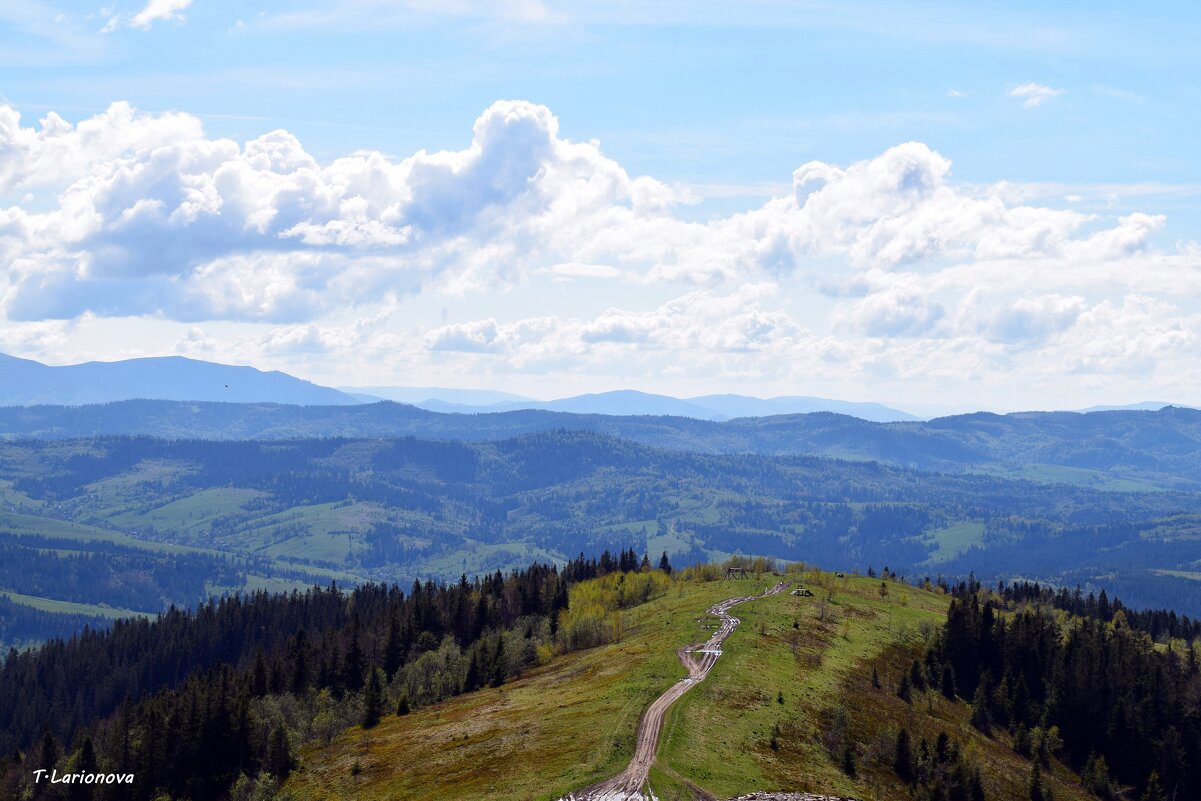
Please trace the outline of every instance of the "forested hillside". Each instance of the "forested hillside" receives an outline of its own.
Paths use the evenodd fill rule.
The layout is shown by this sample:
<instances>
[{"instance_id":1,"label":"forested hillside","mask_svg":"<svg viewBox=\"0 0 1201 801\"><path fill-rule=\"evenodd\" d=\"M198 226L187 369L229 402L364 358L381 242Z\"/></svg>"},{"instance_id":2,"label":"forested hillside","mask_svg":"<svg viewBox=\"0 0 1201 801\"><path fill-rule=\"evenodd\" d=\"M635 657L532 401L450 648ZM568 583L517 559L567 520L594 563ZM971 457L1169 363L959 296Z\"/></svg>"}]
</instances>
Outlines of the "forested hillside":
<instances>
[{"instance_id":1,"label":"forested hillside","mask_svg":"<svg viewBox=\"0 0 1201 801\"><path fill-rule=\"evenodd\" d=\"M350 725L374 726L381 719L487 686L497 686L557 653L597 645L610 640L615 610L638 605L665 591L667 576L630 551L612 557L573 560L563 571L544 565L443 585L415 582L407 593L394 585L365 584L347 593L335 587L290 594L235 596L188 611L174 609L154 620L125 620L109 630L51 642L34 651L8 653L0 673L0 800L51 796L31 780L35 767L134 775L133 787L74 788L72 798L141 801L164 797L206 801L228 798L234 784L273 786L294 768L296 745L329 738Z\"/></svg>"},{"instance_id":2,"label":"forested hillside","mask_svg":"<svg viewBox=\"0 0 1201 801\"><path fill-rule=\"evenodd\" d=\"M793 564L782 577L767 560L739 562L758 579L721 582L726 567L711 564L683 570L628 550L620 553L439 584L416 582L407 590L381 584L229 597L192 611L177 610L5 656L0 675L0 799L56 798L55 789L32 781L37 769L132 775L131 785L73 786L67 796L80 801L269 799L281 788L293 799L344 797L347 787L362 787L370 798L405 797L414 773L425 798L512 798L503 788L562 792L626 759L638 708L673 682L676 641L702 641L712 628L698 612L713 601L784 579L816 590L810 597L781 594L747 609L717 673L683 703L652 779L659 788L703 786L726 795L762 786L949 800L1192 798L1199 787L1201 691L1196 624L1164 610L1130 614L1122 602L1020 584L990 590L973 581L918 589L892 577L844 577ZM563 744L564 726L583 727L575 736L610 755L598 763L572 761L575 744ZM520 737L525 760L496 745ZM484 774L474 760L497 761L498 773ZM419 719L416 740L404 735L410 715Z\"/></svg>"},{"instance_id":3,"label":"forested hillside","mask_svg":"<svg viewBox=\"0 0 1201 801\"><path fill-rule=\"evenodd\" d=\"M250 404L129 401L78 407L48 406L0 408L0 437L70 438L136 434L188 439L281 439L323 437L402 437L486 441L560 429L602 433L657 447L713 454L818 455L844 459L873 460L926 470L986 472L1043 481L1116 489L1201 488L1201 410L1170 407L1157 411L1121 411L959 415L922 422L879 423L827 412L737 419L723 422L664 416L615 416L530 410L482 414L442 414L395 403L315 407Z\"/></svg>"},{"instance_id":4,"label":"forested hillside","mask_svg":"<svg viewBox=\"0 0 1201 801\"><path fill-rule=\"evenodd\" d=\"M1135 585L1131 602L1199 612L1193 593L1201 497L1183 492L1118 492L963 474L933 474L869 463L816 458L708 455L653 448L592 433L556 431L490 443L337 439L249 442L113 438L10 442L0 446L0 544L6 556L0 589L22 595L151 612L173 603L188 605L232 589L284 588L318 580L399 580L508 569L535 559L561 562L575 553L632 548L640 552L667 552L681 564L740 553L822 561L850 569L888 566L898 572L1032 578L1093 585L1113 580ZM56 586L55 575L78 575L81 580Z\"/></svg>"}]
</instances>

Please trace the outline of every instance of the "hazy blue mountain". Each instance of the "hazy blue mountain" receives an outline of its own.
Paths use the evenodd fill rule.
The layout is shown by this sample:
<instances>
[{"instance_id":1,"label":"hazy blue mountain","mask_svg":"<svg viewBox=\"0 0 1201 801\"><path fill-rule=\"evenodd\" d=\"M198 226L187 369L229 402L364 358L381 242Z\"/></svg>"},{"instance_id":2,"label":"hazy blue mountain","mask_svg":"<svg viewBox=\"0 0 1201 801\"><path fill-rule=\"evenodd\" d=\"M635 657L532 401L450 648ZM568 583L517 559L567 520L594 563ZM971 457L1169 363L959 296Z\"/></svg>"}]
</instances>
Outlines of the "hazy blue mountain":
<instances>
[{"instance_id":1,"label":"hazy blue mountain","mask_svg":"<svg viewBox=\"0 0 1201 801\"><path fill-rule=\"evenodd\" d=\"M599 414L625 416L678 416L705 419L713 417L712 412L702 406L672 397L631 390L619 390L607 392L581 395L537 404L523 405L524 408L534 408L578 414Z\"/></svg>"},{"instance_id":2,"label":"hazy blue mountain","mask_svg":"<svg viewBox=\"0 0 1201 801\"><path fill-rule=\"evenodd\" d=\"M1144 402L1134 403L1122 405L1099 405L1077 410L1084 413L1102 411L1144 410L1149 411L1157 411L1165 407L1173 405L1181 406L1181 404L1172 404L1167 402L1157 401L1146 401ZM1186 408L1195 408L1193 407L1183 407Z\"/></svg>"},{"instance_id":3,"label":"hazy blue mountain","mask_svg":"<svg viewBox=\"0 0 1201 801\"><path fill-rule=\"evenodd\" d=\"M479 407L516 402L533 402L531 398L511 393L493 390L432 387L371 386L345 386L337 389L353 396L378 400L385 400L423 406L428 403L440 404L458 409L477 411Z\"/></svg>"},{"instance_id":4,"label":"hazy blue mountain","mask_svg":"<svg viewBox=\"0 0 1201 801\"><path fill-rule=\"evenodd\" d=\"M726 419L726 415L701 405L669 396L654 394L633 390L617 390L601 393L587 394L548 401L512 400L481 405L441 398L413 403L418 407L432 411L448 413L489 413L525 410L538 410L579 414L596 414L618 416L675 416L709 420Z\"/></svg>"},{"instance_id":5,"label":"hazy blue mountain","mask_svg":"<svg viewBox=\"0 0 1201 801\"><path fill-rule=\"evenodd\" d=\"M851 402L804 396L780 396L767 399L733 394L720 394L686 398L687 402L711 410L715 417L727 418L752 417L820 412L831 412L848 415L875 422L910 421L920 419L909 413L872 402Z\"/></svg>"},{"instance_id":6,"label":"hazy blue mountain","mask_svg":"<svg viewBox=\"0 0 1201 801\"><path fill-rule=\"evenodd\" d=\"M264 372L252 367L226 365L178 357L143 358L109 362L92 362L63 366L49 366L38 362L0 354L0 406L25 406L43 404L72 406L135 399L151 399L189 401L215 401L235 403L275 403L299 405L342 405L362 402L344 393L276 371Z\"/></svg>"},{"instance_id":7,"label":"hazy blue mountain","mask_svg":"<svg viewBox=\"0 0 1201 801\"><path fill-rule=\"evenodd\" d=\"M784 396L767 399L732 394L712 395L681 399L670 396L627 390L582 395L547 401L516 398L485 400L489 395L502 394L467 390L409 389L387 393L365 388L355 388L358 392L412 404L427 410L446 413L464 413L499 412L533 409L581 414L677 416L708 420L724 420L740 417L754 417L817 412L833 412L878 422L894 422L920 419L913 415L875 403L860 403L801 396Z\"/></svg>"},{"instance_id":8,"label":"hazy blue mountain","mask_svg":"<svg viewBox=\"0 0 1201 801\"><path fill-rule=\"evenodd\" d=\"M173 438L216 439L282 439L315 437L420 438L467 441L498 440L531 433L562 430L597 432L661 448L710 454L809 455L882 462L929 471L961 472L967 470L1001 471L1043 481L1060 481L1127 489L1201 486L1201 411L1172 406L1158 411L1069 412L961 415L926 421L879 423L827 412L714 421L680 416L627 416L524 410L497 413L445 414L389 402L338 407L150 401L131 401L90 406L39 406L0 408L0 437L66 438L118 434L144 434ZM1133 478L1139 485L1114 483Z\"/></svg>"}]
</instances>

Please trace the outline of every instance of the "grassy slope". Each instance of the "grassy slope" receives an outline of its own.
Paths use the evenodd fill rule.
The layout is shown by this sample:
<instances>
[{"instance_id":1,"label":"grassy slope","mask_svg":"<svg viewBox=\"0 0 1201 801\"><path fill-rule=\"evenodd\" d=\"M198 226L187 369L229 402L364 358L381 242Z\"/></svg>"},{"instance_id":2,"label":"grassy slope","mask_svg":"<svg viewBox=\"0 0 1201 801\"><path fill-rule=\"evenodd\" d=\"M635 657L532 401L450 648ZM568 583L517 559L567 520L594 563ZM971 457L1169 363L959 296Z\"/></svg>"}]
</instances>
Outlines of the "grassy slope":
<instances>
[{"instance_id":1,"label":"grassy slope","mask_svg":"<svg viewBox=\"0 0 1201 801\"><path fill-rule=\"evenodd\" d=\"M910 708L891 691L928 632L943 622L947 597L890 581L888 597L879 596L880 581L863 578L840 579L809 573L804 582L816 592L816 598L776 596L738 608L743 622L727 642L726 652L705 683L683 698L669 713L652 782L660 799L689 798L678 779L683 777L720 798L757 790L778 789L842 794L863 799L907 797L908 793L890 768L895 731L905 725L913 732L915 748L923 735L932 744L943 729L979 758L989 799L1024 799L1030 764L1010 749L1004 731L991 740L969 726L970 709L966 703L945 701L937 692L916 693ZM855 780L844 775L825 742L840 708L846 711L851 741L858 743L859 773ZM1058 799L1086 799L1070 773L1059 765L1052 777ZM870 686L870 666L876 663L884 686L877 691ZM778 751L769 747L773 727L779 725Z\"/></svg>"},{"instance_id":2,"label":"grassy slope","mask_svg":"<svg viewBox=\"0 0 1201 801\"><path fill-rule=\"evenodd\" d=\"M4 596L13 602L48 612L102 617L114 619L137 617L149 617L148 613L107 606L72 602L26 595L0 589L0 596Z\"/></svg>"},{"instance_id":3,"label":"grassy slope","mask_svg":"<svg viewBox=\"0 0 1201 801\"><path fill-rule=\"evenodd\" d=\"M288 783L299 799L343 799L354 786L356 799L471 799L475 801L554 798L619 772L631 757L637 725L644 707L684 673L674 653L676 648L702 638L698 622L707 607L731 594L730 584L716 582L701 584L678 584L661 598L627 613L624 641L564 656L501 688L481 691L418 710L403 718L389 717L368 734L355 727L339 736L328 749L317 747L305 751L302 770ZM358 759L363 774L351 777L351 766ZM768 586L765 580L754 582L755 590ZM752 581L739 584L744 592Z\"/></svg>"},{"instance_id":4,"label":"grassy slope","mask_svg":"<svg viewBox=\"0 0 1201 801\"><path fill-rule=\"evenodd\" d=\"M738 607L736 614L743 620L708 679L675 704L667 718L651 785L663 801L688 797L685 780L722 798L755 790L778 789L836 792L864 799L905 797L907 793L888 766L872 755L886 751L901 724L932 742L943 729L978 758L991 799L1024 799L1030 764L1010 750L1005 732L990 740L970 727L968 705L917 692L909 708L890 691L927 632L940 623L948 601L944 596L890 582L888 598L880 598L878 580L809 574L800 578L817 592L817 598L777 596ZM712 619L702 612L716 600L763 588L768 581L677 585L666 596L631 612L624 642L561 657L498 690L481 691L420 710L404 718L388 717L373 731L347 730L328 747L309 747L289 788L303 801L322 799L553 799L620 771L629 759L638 718L650 700L684 674L673 651L682 644L706 639ZM838 708L845 708L851 740L859 744L860 776L849 780L829 753L823 739ZM1057 765L1050 778L1060 801L1086 798L1067 769ZM875 691L868 680L871 664L877 664L885 687ZM768 747L774 725L780 726L779 751ZM351 776L357 760L363 773Z\"/></svg>"},{"instance_id":5,"label":"grassy slope","mask_svg":"<svg viewBox=\"0 0 1201 801\"><path fill-rule=\"evenodd\" d=\"M944 528L925 532L925 536L935 542L937 546L936 550L931 553L927 561L932 564L948 561L966 552L973 545L983 544L985 527L982 522L974 521L962 521Z\"/></svg>"}]
</instances>

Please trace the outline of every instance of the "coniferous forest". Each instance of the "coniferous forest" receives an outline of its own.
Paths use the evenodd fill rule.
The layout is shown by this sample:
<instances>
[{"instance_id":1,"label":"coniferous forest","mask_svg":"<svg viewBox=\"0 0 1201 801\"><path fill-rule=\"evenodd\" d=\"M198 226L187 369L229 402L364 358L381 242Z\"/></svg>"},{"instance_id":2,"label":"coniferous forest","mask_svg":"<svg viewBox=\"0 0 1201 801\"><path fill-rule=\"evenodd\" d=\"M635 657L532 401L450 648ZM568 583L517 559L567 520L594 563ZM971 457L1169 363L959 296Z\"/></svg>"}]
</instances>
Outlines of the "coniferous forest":
<instances>
[{"instance_id":1,"label":"coniferous forest","mask_svg":"<svg viewBox=\"0 0 1201 801\"><path fill-rule=\"evenodd\" d=\"M1195 623L1163 611L1128 614L1120 602L1020 584L989 594L973 581L956 585L944 628L925 655L924 665L914 664L915 677L951 697L959 696L972 704L972 725L988 735L1004 730L1018 752L1034 761L1034 771L1048 767L1051 755L1060 758L1078 772L1084 787L1099 798L1201 798L1201 668L1194 646L1198 633ZM1177 638L1158 643L1150 636L1152 631ZM1163 795L1147 795L1148 788L1162 788ZM1067 617L1055 610L1069 609Z\"/></svg>"},{"instance_id":2,"label":"coniferous forest","mask_svg":"<svg viewBox=\"0 0 1201 801\"><path fill-rule=\"evenodd\" d=\"M0 676L0 799L55 798L54 791L30 783L36 769L137 775L134 786L72 787L71 799L152 799L161 796L207 801L227 798L235 784L269 787L288 776L299 744L327 739L351 724L372 728L383 716L401 714L458 694L500 684L539 661L538 648L572 647L578 636L558 630L572 585L615 575L622 604L641 602L654 591L649 559L630 550L589 559L581 556L560 568L544 565L445 584L415 582L409 590L369 583L347 591L334 586L274 595L263 592L213 601L194 610L172 609L154 619L121 620L108 629L50 641L35 650L8 651ZM672 570L664 554L658 566Z\"/></svg>"}]
</instances>

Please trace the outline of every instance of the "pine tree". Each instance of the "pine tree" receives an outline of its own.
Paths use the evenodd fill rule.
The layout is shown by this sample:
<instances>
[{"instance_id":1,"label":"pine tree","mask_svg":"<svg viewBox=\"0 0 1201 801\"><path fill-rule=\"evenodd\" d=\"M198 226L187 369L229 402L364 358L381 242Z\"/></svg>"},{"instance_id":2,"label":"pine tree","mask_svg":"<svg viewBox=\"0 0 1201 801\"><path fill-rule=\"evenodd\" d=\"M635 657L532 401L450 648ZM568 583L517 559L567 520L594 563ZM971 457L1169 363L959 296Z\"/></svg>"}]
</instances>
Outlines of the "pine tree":
<instances>
[{"instance_id":1,"label":"pine tree","mask_svg":"<svg viewBox=\"0 0 1201 801\"><path fill-rule=\"evenodd\" d=\"M480 672L477 654L479 649L472 649L472 650L463 684L463 692L471 692L480 688Z\"/></svg>"},{"instance_id":2,"label":"pine tree","mask_svg":"<svg viewBox=\"0 0 1201 801\"><path fill-rule=\"evenodd\" d=\"M297 634L293 646L293 665L291 681L291 689L294 694L301 695L307 691L309 682L307 663L307 642L305 629L301 629Z\"/></svg>"},{"instance_id":3,"label":"pine tree","mask_svg":"<svg viewBox=\"0 0 1201 801\"><path fill-rule=\"evenodd\" d=\"M85 737L81 746L74 768L75 772L87 774L95 773L98 767L96 755L92 739L89 737ZM69 801L90 801L92 796L89 788L82 783L71 785L68 795Z\"/></svg>"},{"instance_id":4,"label":"pine tree","mask_svg":"<svg viewBox=\"0 0 1201 801\"><path fill-rule=\"evenodd\" d=\"M901 728L897 736L895 748L893 765L898 777L908 784L913 778L913 769L914 765L910 741L910 734L906 728Z\"/></svg>"},{"instance_id":5,"label":"pine tree","mask_svg":"<svg viewBox=\"0 0 1201 801\"><path fill-rule=\"evenodd\" d=\"M1031 757L1033 751L1030 733L1027 729L1024 723L1018 723L1014 731L1013 740L1013 748L1015 752L1027 758Z\"/></svg>"},{"instance_id":6,"label":"pine tree","mask_svg":"<svg viewBox=\"0 0 1201 801\"><path fill-rule=\"evenodd\" d=\"M957 695L957 690L954 669L950 664L944 664L942 669L940 690L943 696L950 700L954 700Z\"/></svg>"},{"instance_id":7,"label":"pine tree","mask_svg":"<svg viewBox=\"0 0 1201 801\"><path fill-rule=\"evenodd\" d=\"M506 677L506 660L504 652L504 637L499 635L494 656L490 680L491 687L500 687L503 683Z\"/></svg>"},{"instance_id":8,"label":"pine tree","mask_svg":"<svg viewBox=\"0 0 1201 801\"><path fill-rule=\"evenodd\" d=\"M268 679L263 650L260 646L256 653L255 663L253 668L252 685L251 690L254 697L262 697L266 695L268 691Z\"/></svg>"},{"instance_id":9,"label":"pine tree","mask_svg":"<svg viewBox=\"0 0 1201 801\"><path fill-rule=\"evenodd\" d=\"M1044 792L1041 771L1041 767L1038 761L1034 761L1028 783L1028 796L1031 801L1047 801Z\"/></svg>"},{"instance_id":10,"label":"pine tree","mask_svg":"<svg viewBox=\"0 0 1201 801\"><path fill-rule=\"evenodd\" d=\"M910 670L910 681L913 687L920 691L924 691L927 687L924 672L919 662L915 658L912 662Z\"/></svg>"},{"instance_id":11,"label":"pine tree","mask_svg":"<svg viewBox=\"0 0 1201 801\"><path fill-rule=\"evenodd\" d=\"M365 676L365 660L359 639L361 626L357 611L353 617L343 665L343 682L346 689L351 692L356 692L363 688Z\"/></svg>"},{"instance_id":12,"label":"pine tree","mask_svg":"<svg viewBox=\"0 0 1201 801\"><path fill-rule=\"evenodd\" d=\"M950 755L950 739L948 735L945 731L941 731L936 739L935 752L935 758L938 764L944 764L949 761Z\"/></svg>"},{"instance_id":13,"label":"pine tree","mask_svg":"<svg viewBox=\"0 0 1201 801\"><path fill-rule=\"evenodd\" d=\"M46 728L40 745L38 759L38 767L48 771L54 768L60 757L60 751L58 742L49 728Z\"/></svg>"},{"instance_id":14,"label":"pine tree","mask_svg":"<svg viewBox=\"0 0 1201 801\"><path fill-rule=\"evenodd\" d=\"M368 729L373 727L379 723L382 713L383 692L379 669L371 669L364 693L364 707L362 723L363 728Z\"/></svg>"},{"instance_id":15,"label":"pine tree","mask_svg":"<svg viewBox=\"0 0 1201 801\"><path fill-rule=\"evenodd\" d=\"M389 620L389 626L384 648L383 667L387 679L391 680L399 669L402 663L400 623L397 614L392 614Z\"/></svg>"},{"instance_id":16,"label":"pine tree","mask_svg":"<svg viewBox=\"0 0 1201 801\"><path fill-rule=\"evenodd\" d=\"M977 686L973 699L971 721L972 725L985 734L990 734L992 722L988 706L988 694L984 682Z\"/></svg>"},{"instance_id":17,"label":"pine tree","mask_svg":"<svg viewBox=\"0 0 1201 801\"><path fill-rule=\"evenodd\" d=\"M1140 801L1166 801L1164 793L1162 789L1158 772L1153 770L1148 778L1146 787L1143 793L1140 797Z\"/></svg>"},{"instance_id":18,"label":"pine tree","mask_svg":"<svg viewBox=\"0 0 1201 801\"><path fill-rule=\"evenodd\" d=\"M288 733L284 726L280 724L273 729L269 742L265 767L267 772L282 780L287 778L295 764L291 754Z\"/></svg>"},{"instance_id":19,"label":"pine tree","mask_svg":"<svg viewBox=\"0 0 1201 801\"><path fill-rule=\"evenodd\" d=\"M978 766L972 772L969 789L969 795L970 801L986 801L981 772Z\"/></svg>"},{"instance_id":20,"label":"pine tree","mask_svg":"<svg viewBox=\"0 0 1201 801\"><path fill-rule=\"evenodd\" d=\"M1080 773L1081 783L1085 789L1105 801L1111 798L1113 794L1113 789L1109 774L1109 770L1104 756L1092 752Z\"/></svg>"},{"instance_id":21,"label":"pine tree","mask_svg":"<svg viewBox=\"0 0 1201 801\"><path fill-rule=\"evenodd\" d=\"M844 773L851 778L855 778L857 774L857 770L855 754L852 746L849 742L844 745L841 768Z\"/></svg>"},{"instance_id":22,"label":"pine tree","mask_svg":"<svg viewBox=\"0 0 1201 801\"><path fill-rule=\"evenodd\" d=\"M398 704L397 710L396 712L397 716L405 716L409 714L411 710L410 706L409 697L407 692L402 692Z\"/></svg>"}]
</instances>

